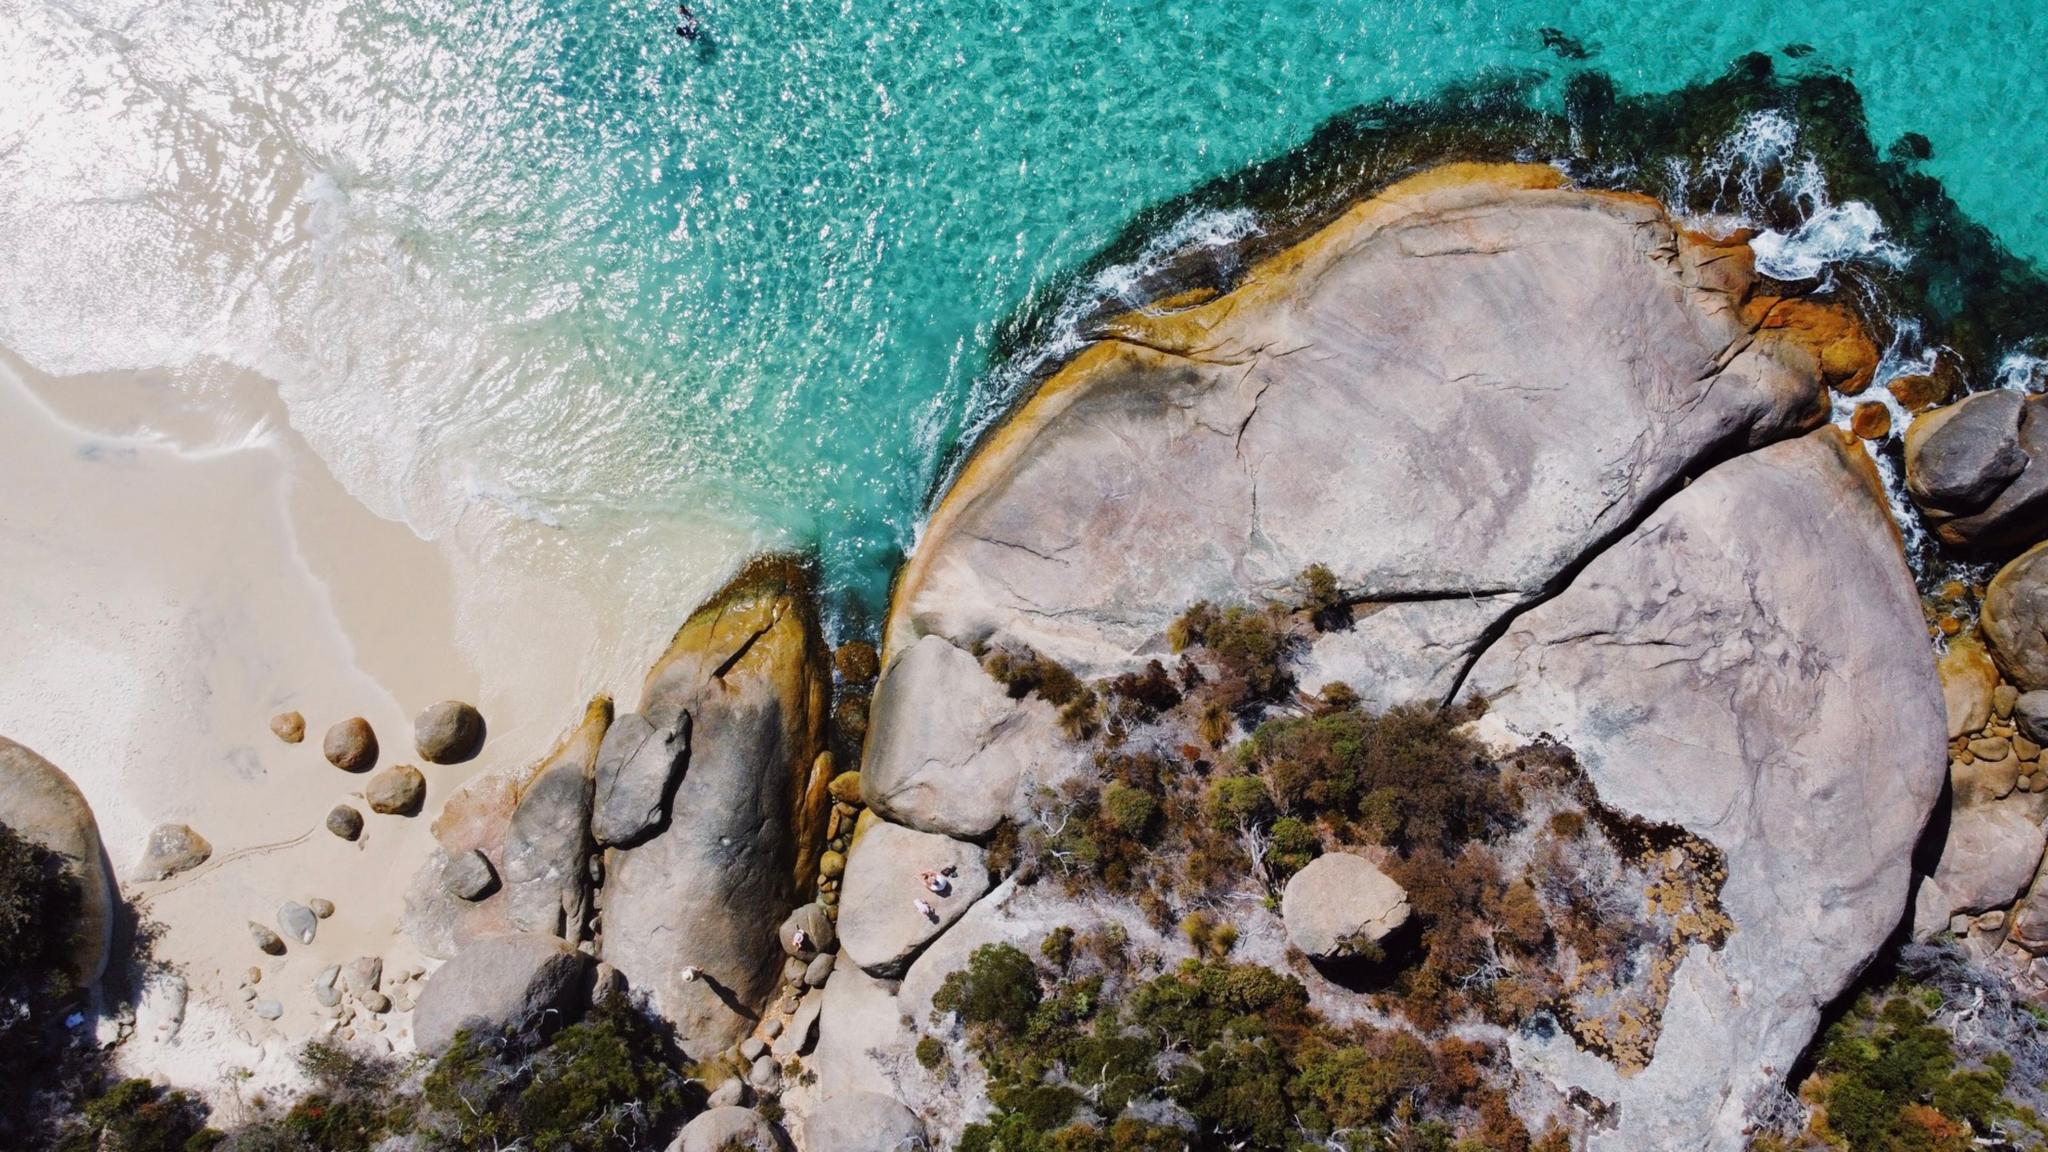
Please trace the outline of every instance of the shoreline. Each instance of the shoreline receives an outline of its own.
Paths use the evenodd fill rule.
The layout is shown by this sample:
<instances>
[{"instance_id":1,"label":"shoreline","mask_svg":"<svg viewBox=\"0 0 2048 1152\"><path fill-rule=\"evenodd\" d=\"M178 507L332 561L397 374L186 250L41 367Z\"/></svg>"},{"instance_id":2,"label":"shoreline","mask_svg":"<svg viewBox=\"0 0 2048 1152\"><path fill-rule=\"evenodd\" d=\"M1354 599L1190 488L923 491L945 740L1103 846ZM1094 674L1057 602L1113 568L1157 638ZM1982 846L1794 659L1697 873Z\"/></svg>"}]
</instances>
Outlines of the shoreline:
<instances>
[{"instance_id":1,"label":"shoreline","mask_svg":"<svg viewBox=\"0 0 2048 1152\"><path fill-rule=\"evenodd\" d=\"M381 956L394 974L424 959L401 928L406 888L434 846L431 820L461 783L488 773L521 774L552 745L583 695L634 688L675 627L675 604L695 602L690 588L619 588L658 553L620 570L569 553L561 531L516 520L493 506L474 509L448 540L428 541L356 502L293 428L273 382L224 366L52 378L0 348L0 481L15 497L0 515L0 549L10 556L10 595L0 607L0 645L14 654L0 674L0 708L7 734L69 772L93 806L113 871L151 944L150 972L176 971L189 986L182 1024L166 1038L163 1003L143 971L130 975L140 1003L133 1035L115 1051L122 1070L197 1091L230 1116L254 1097L289 1090L300 1076L291 1054L325 1022L311 994L316 972L361 956ZM370 814L360 795L370 776L340 772L320 752L326 727L353 714L368 718L379 737L378 767L413 762L427 777L426 803L413 817ZM427 704L450 698L476 702L491 728L482 755L462 765L427 765L414 754L411 720ZM212 843L212 858L194 870L146 885L128 879L151 827L185 822ZM319 897L337 905L312 944L267 958L250 943L247 921L273 926L279 904ZM364 836L350 844L323 829L326 811L347 802L366 813ZM261 967L260 996L283 1002L280 1021L260 1020L239 997L246 969ZM268 731L270 716L293 709L306 715L305 741L288 746ZM411 1044L401 1015L385 1033L402 1052ZM677 564L675 584L696 582Z\"/></svg>"}]
</instances>

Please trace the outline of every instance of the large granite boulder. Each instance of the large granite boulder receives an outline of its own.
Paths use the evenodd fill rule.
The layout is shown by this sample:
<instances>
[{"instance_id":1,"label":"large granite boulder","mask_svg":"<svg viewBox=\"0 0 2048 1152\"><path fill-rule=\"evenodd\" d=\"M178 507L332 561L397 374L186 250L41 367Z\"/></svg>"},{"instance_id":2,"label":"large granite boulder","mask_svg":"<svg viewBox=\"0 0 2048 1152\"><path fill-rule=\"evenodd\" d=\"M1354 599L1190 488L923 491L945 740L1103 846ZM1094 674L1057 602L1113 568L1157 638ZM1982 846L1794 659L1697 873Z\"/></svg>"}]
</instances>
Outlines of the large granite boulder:
<instances>
[{"instance_id":1,"label":"large granite boulder","mask_svg":"<svg viewBox=\"0 0 2048 1152\"><path fill-rule=\"evenodd\" d=\"M1926 413L1915 420L1906 437L1908 492L1929 518L1939 539L1964 551L2010 551L2048 538L2048 397L2025 398L2015 391L1993 390L1972 395L1955 404Z\"/></svg>"},{"instance_id":2,"label":"large granite boulder","mask_svg":"<svg viewBox=\"0 0 2048 1152\"><path fill-rule=\"evenodd\" d=\"M901 573L885 639L890 659L927 633L969 648L980 642L1026 644L1087 674L1119 669L1163 648L1166 625L1192 601L1284 592L1308 564L1325 563L1355 601L1411 601L1409 630L1434 635L1436 648L1414 650L1399 675L1446 692L1497 619L1550 589L1558 573L1632 522L1703 460L1794 434L1825 419L1824 379L1867 374L1836 310L1760 296L1746 245L1717 246L1678 228L1646 198L1567 190L1549 168L1452 166L1399 184L1255 271L1230 295L1190 309L1125 315L1049 380L971 457Z\"/></svg>"},{"instance_id":3,"label":"large granite boulder","mask_svg":"<svg viewBox=\"0 0 2048 1152\"><path fill-rule=\"evenodd\" d=\"M1780 1084L1811 1038L1823 1007L1854 979L1904 915L1913 847L1942 785L1946 715L1916 591L1869 458L1833 428L1722 463L1670 498L1637 529L1592 560L1559 596L1523 615L1474 667L1470 687L1492 701L1486 723L1524 740L1549 732L1571 747L1604 801L1626 812L1689 830L1722 852L1726 874L1718 902L1734 926L1718 950L1694 945L1673 975L1651 1062L1631 1077L1564 1038L1516 1037L1512 1051L1522 1067L1620 1108L1613 1128L1592 1134L1593 1149L1740 1148L1750 1104Z\"/></svg>"},{"instance_id":4,"label":"large granite boulder","mask_svg":"<svg viewBox=\"0 0 2048 1152\"><path fill-rule=\"evenodd\" d=\"M589 908L590 877L587 864L592 847L589 830L594 773L598 750L612 714L611 698L602 695L589 702L582 720L534 770L522 788L505 833L502 868L510 924L522 931L544 933L575 941L581 939Z\"/></svg>"},{"instance_id":5,"label":"large granite boulder","mask_svg":"<svg viewBox=\"0 0 2048 1152\"><path fill-rule=\"evenodd\" d=\"M465 1028L550 1031L579 1017L584 1004L590 959L563 940L539 933L517 933L471 941L456 957L431 973L421 990L413 1016L414 1039L420 1051L438 1055Z\"/></svg>"},{"instance_id":6,"label":"large granite boulder","mask_svg":"<svg viewBox=\"0 0 2048 1152\"><path fill-rule=\"evenodd\" d=\"M752 1109L736 1106L713 1107L694 1117L668 1146L667 1152L788 1152L788 1139L777 1126Z\"/></svg>"},{"instance_id":7,"label":"large granite boulder","mask_svg":"<svg viewBox=\"0 0 2048 1152\"><path fill-rule=\"evenodd\" d=\"M860 778L864 802L886 818L919 830L972 838L984 836L1015 809L1020 782L1032 768L1064 757L1052 707L1038 699L1013 700L970 653L937 636L925 636L899 655L874 697ZM942 698L946 707L933 709L931 702Z\"/></svg>"},{"instance_id":8,"label":"large granite boulder","mask_svg":"<svg viewBox=\"0 0 2048 1152\"><path fill-rule=\"evenodd\" d=\"M669 727L659 729L640 713L627 713L616 718L599 751L591 832L600 845L632 846L665 823L672 795L687 763L689 747L689 715L683 712Z\"/></svg>"},{"instance_id":9,"label":"large granite boulder","mask_svg":"<svg viewBox=\"0 0 2048 1152\"><path fill-rule=\"evenodd\" d=\"M2001 672L2024 693L2048 687L2048 542L2040 543L2005 566L1990 583L1983 605L1981 624Z\"/></svg>"},{"instance_id":10,"label":"large granite boulder","mask_svg":"<svg viewBox=\"0 0 2048 1152\"><path fill-rule=\"evenodd\" d=\"M840 901L839 935L844 956L874 976L899 977L924 947L945 930L989 889L985 851L981 847L943 835L923 832L880 821L865 833L848 860ZM918 878L928 871L947 875L949 889L944 895L928 891Z\"/></svg>"},{"instance_id":11,"label":"large granite boulder","mask_svg":"<svg viewBox=\"0 0 2048 1152\"><path fill-rule=\"evenodd\" d=\"M850 964L838 964L824 986L817 1042L806 1064L817 1072L819 1096L828 1099L863 1091L898 1097L893 1075L909 1064L916 1037L891 986Z\"/></svg>"},{"instance_id":12,"label":"large granite boulder","mask_svg":"<svg viewBox=\"0 0 2048 1152\"><path fill-rule=\"evenodd\" d=\"M927 1147L925 1128L914 1112L890 1096L869 1092L857 1092L828 1098L806 1115L803 1128L805 1152L920 1152Z\"/></svg>"},{"instance_id":13,"label":"large granite boulder","mask_svg":"<svg viewBox=\"0 0 2048 1152\"><path fill-rule=\"evenodd\" d=\"M778 923L809 894L824 831L829 767L820 766L830 674L825 645L812 609L809 573L787 557L757 560L688 619L649 674L638 710L657 731L689 731L689 766L676 786L666 827L640 843L607 851L603 954L673 1027L684 1050L704 1058L741 1040L774 990L784 955L774 936Z\"/></svg>"},{"instance_id":14,"label":"large granite boulder","mask_svg":"<svg viewBox=\"0 0 2048 1152\"><path fill-rule=\"evenodd\" d=\"M1410 911L1405 890L1375 865L1361 856L1334 851L1318 857L1289 879L1282 896L1282 915L1290 944L1315 960L1334 961L1369 955L1384 939L1407 923Z\"/></svg>"},{"instance_id":15,"label":"large granite boulder","mask_svg":"<svg viewBox=\"0 0 2048 1152\"><path fill-rule=\"evenodd\" d=\"M105 972L111 944L117 891L105 856L94 814L82 793L65 773L33 751L5 737L0 737L0 823L61 857L65 871L75 883L79 904L75 940L70 950L70 973L78 987L94 986Z\"/></svg>"},{"instance_id":16,"label":"large granite boulder","mask_svg":"<svg viewBox=\"0 0 2048 1152\"><path fill-rule=\"evenodd\" d=\"M1951 815L1949 826L1932 879L1946 903L1939 919L1958 913L1973 914L2006 907L2032 879L2048 842L2040 821L2018 804L1990 802L1956 806Z\"/></svg>"}]
</instances>

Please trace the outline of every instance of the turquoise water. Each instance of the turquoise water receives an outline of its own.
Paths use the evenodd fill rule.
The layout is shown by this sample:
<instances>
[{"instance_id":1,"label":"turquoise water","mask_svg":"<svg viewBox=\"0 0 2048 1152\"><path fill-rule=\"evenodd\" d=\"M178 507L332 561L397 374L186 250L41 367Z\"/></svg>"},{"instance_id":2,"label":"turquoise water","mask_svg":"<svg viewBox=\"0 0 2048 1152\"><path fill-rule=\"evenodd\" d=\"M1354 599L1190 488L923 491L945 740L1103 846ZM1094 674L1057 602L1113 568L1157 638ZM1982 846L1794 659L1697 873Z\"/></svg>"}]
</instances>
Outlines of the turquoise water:
<instances>
[{"instance_id":1,"label":"turquoise water","mask_svg":"<svg viewBox=\"0 0 2048 1152\"><path fill-rule=\"evenodd\" d=\"M1033 292L1058 283L1143 207L1299 143L1324 117L1367 100L1426 97L1447 84L1505 71L1541 71L1550 94L1577 68L1599 68L1628 92L1660 91L1719 74L1739 53L1810 44L1813 54L1780 67L1845 69L1863 91L1875 140L1918 131L1934 144L1927 171L2022 256L2048 259L2048 5L1917 3L1206 3L702 0L707 40L691 46L672 33L673 6L654 2L381 0L326 6L230 0L209 7L59 11L34 0L0 0L0 15L25 17L1 61L31 65L68 54L129 61L178 114L217 125L229 158L175 180L216 181L223 197L275 195L280 170L311 172L293 203L310 203L315 256L194 289L279 301L266 322L292 328L299 387L385 402L406 450L362 449L360 486L394 485L408 514L426 498L395 480L458 456L478 493L564 526L621 514L706 513L777 541L819 545L849 625L880 605L896 556L910 544L946 450L1003 404L988 361L999 323ZM1585 42L1590 58L1568 62L1540 44L1545 25ZM400 289L336 287L402 263ZM26 221L0 219L0 255L21 251ZM309 426L346 419L305 399ZM20 312L0 339L33 345ZM61 68L29 85L71 83Z\"/></svg>"}]
</instances>

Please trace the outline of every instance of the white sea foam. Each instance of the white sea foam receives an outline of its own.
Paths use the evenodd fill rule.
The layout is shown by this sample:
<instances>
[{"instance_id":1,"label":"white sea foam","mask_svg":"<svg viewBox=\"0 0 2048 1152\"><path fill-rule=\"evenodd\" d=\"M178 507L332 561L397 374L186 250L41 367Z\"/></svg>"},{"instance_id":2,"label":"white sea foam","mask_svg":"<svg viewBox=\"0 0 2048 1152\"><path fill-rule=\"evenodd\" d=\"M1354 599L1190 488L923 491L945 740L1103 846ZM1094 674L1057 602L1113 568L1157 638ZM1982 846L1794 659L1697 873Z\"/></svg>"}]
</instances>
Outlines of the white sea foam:
<instances>
[{"instance_id":1,"label":"white sea foam","mask_svg":"<svg viewBox=\"0 0 2048 1152\"><path fill-rule=\"evenodd\" d=\"M1910 254L1887 238L1883 221L1873 207L1861 201L1833 202L1819 161L1801 147L1798 124L1782 110L1768 109L1746 115L1693 175L1680 163L1674 162L1675 187L1710 191L1715 205L1708 217L1695 217L1695 222L1722 233L1744 226L1759 230L1751 242L1760 272L1778 279L1797 280L1823 278L1833 267L1860 261L1901 268ZM1790 232L1765 227L1764 223L1789 206L1801 222Z\"/></svg>"},{"instance_id":2,"label":"white sea foam","mask_svg":"<svg viewBox=\"0 0 2048 1152\"><path fill-rule=\"evenodd\" d=\"M1895 267L1903 266L1907 258L1906 251L1884 238L1884 224L1873 207L1858 200L1839 205L1825 205L1816 210L1790 235L1774 230L1764 230L1751 240L1758 271L1780 280L1817 279L1833 266L1853 260L1871 260Z\"/></svg>"},{"instance_id":3,"label":"white sea foam","mask_svg":"<svg viewBox=\"0 0 2048 1152\"><path fill-rule=\"evenodd\" d=\"M2029 393L2039 393L2048 392L2048 357L2022 352L2011 352L2001 360L1995 378L1996 387Z\"/></svg>"}]
</instances>

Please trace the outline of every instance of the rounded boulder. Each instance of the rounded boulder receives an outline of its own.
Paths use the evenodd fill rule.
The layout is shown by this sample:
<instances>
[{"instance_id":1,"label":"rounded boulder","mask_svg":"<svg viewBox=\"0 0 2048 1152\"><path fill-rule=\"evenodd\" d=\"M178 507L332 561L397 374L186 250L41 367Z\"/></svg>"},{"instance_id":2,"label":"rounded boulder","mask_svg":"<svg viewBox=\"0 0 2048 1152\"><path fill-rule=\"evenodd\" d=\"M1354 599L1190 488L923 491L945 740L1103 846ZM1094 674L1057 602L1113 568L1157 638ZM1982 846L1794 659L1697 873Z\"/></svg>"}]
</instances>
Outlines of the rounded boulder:
<instances>
[{"instance_id":1,"label":"rounded boulder","mask_svg":"<svg viewBox=\"0 0 2048 1152\"><path fill-rule=\"evenodd\" d=\"M476 708L465 702L450 700L434 704L420 713L415 721L415 744L420 757L434 764L455 764L474 758L480 751L486 735L485 721Z\"/></svg>"},{"instance_id":2,"label":"rounded boulder","mask_svg":"<svg viewBox=\"0 0 2048 1152\"><path fill-rule=\"evenodd\" d=\"M1380 942L1408 921L1410 910L1404 889L1369 860L1349 853L1331 853L1318 857L1289 880L1282 897L1282 916L1290 944L1317 961L1372 956Z\"/></svg>"},{"instance_id":3,"label":"rounded boulder","mask_svg":"<svg viewBox=\"0 0 2048 1152\"><path fill-rule=\"evenodd\" d=\"M352 717L335 724L328 729L323 741L323 752L328 761L338 768L350 772L366 771L374 766L378 752L378 743L371 725L363 717Z\"/></svg>"},{"instance_id":4,"label":"rounded boulder","mask_svg":"<svg viewBox=\"0 0 2048 1152\"><path fill-rule=\"evenodd\" d=\"M1994 658L2007 679L2024 693L2048 688L2048 544L2042 542L2005 566L1992 581L1983 604L1982 627L1991 643Z\"/></svg>"}]
</instances>

